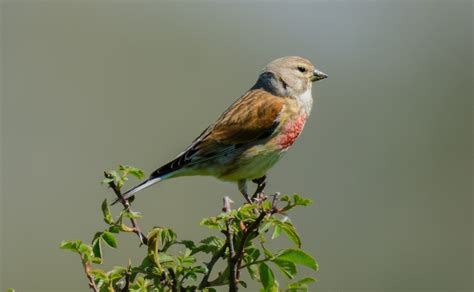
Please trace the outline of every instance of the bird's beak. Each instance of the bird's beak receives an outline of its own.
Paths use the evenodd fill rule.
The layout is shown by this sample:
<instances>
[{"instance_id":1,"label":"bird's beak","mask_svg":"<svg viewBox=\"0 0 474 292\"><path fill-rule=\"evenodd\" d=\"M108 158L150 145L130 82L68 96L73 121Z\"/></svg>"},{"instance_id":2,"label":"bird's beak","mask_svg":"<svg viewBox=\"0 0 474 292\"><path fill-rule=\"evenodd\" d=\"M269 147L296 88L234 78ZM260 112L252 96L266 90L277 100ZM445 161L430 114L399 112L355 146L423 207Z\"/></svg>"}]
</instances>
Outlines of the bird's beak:
<instances>
[{"instance_id":1,"label":"bird's beak","mask_svg":"<svg viewBox=\"0 0 474 292\"><path fill-rule=\"evenodd\" d=\"M311 77L311 81L313 82L324 79L328 77L328 75L316 69L313 72L313 76Z\"/></svg>"}]
</instances>

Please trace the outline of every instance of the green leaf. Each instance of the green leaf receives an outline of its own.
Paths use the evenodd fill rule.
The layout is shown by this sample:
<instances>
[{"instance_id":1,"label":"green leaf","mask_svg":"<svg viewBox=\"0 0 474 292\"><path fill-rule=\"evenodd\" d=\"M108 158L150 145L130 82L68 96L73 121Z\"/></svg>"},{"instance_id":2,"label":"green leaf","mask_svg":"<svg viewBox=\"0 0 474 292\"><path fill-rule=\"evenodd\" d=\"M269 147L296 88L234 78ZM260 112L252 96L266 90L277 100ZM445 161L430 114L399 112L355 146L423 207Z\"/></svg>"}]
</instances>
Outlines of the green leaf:
<instances>
[{"instance_id":1,"label":"green leaf","mask_svg":"<svg viewBox=\"0 0 474 292\"><path fill-rule=\"evenodd\" d=\"M219 227L219 222L218 222L216 217L212 217L208 218L205 218L201 220L200 225L207 226L209 228L214 228L218 229Z\"/></svg>"},{"instance_id":2,"label":"green leaf","mask_svg":"<svg viewBox=\"0 0 474 292\"><path fill-rule=\"evenodd\" d=\"M174 263L174 258L172 256L165 253L160 253L159 252L158 257L160 264Z\"/></svg>"},{"instance_id":3,"label":"green leaf","mask_svg":"<svg viewBox=\"0 0 474 292\"><path fill-rule=\"evenodd\" d=\"M187 248L193 250L196 248L196 243L195 245L194 241L190 240L183 240L178 243L181 244L185 246Z\"/></svg>"},{"instance_id":4,"label":"green leaf","mask_svg":"<svg viewBox=\"0 0 474 292\"><path fill-rule=\"evenodd\" d=\"M183 279L189 279L193 281L197 280L197 276L196 273L195 273L192 271L188 271L188 273L187 271L183 277Z\"/></svg>"},{"instance_id":5,"label":"green leaf","mask_svg":"<svg viewBox=\"0 0 474 292\"><path fill-rule=\"evenodd\" d=\"M244 255L246 263L250 263L255 261L259 258L260 254L260 253L259 249L253 246L250 246L246 248L245 249Z\"/></svg>"},{"instance_id":6,"label":"green leaf","mask_svg":"<svg viewBox=\"0 0 474 292\"><path fill-rule=\"evenodd\" d=\"M255 209L259 207L255 204L246 204L240 207L239 207L235 217L242 221L242 220L246 220L255 218L257 216L254 212Z\"/></svg>"},{"instance_id":7,"label":"green leaf","mask_svg":"<svg viewBox=\"0 0 474 292\"><path fill-rule=\"evenodd\" d=\"M306 206L312 203L312 200L304 198L303 198L297 194L293 194L293 199L294 205Z\"/></svg>"},{"instance_id":8,"label":"green leaf","mask_svg":"<svg viewBox=\"0 0 474 292\"><path fill-rule=\"evenodd\" d=\"M92 249L94 256L95 257L99 259L100 259L100 263L102 263L102 259L101 261L102 255L101 239L102 233L98 231L94 237L92 244Z\"/></svg>"},{"instance_id":9,"label":"green leaf","mask_svg":"<svg viewBox=\"0 0 474 292\"><path fill-rule=\"evenodd\" d=\"M196 273L205 274L208 272L208 268L205 266L196 266L191 269Z\"/></svg>"},{"instance_id":10,"label":"green leaf","mask_svg":"<svg viewBox=\"0 0 474 292\"><path fill-rule=\"evenodd\" d=\"M292 292L295 291L308 291L308 287L307 284L312 283L316 281L315 279L310 277L306 277L296 282L288 284L285 290L288 291Z\"/></svg>"},{"instance_id":11,"label":"green leaf","mask_svg":"<svg viewBox=\"0 0 474 292\"><path fill-rule=\"evenodd\" d=\"M78 247L78 252L83 260L83 261L88 262L93 262L97 261L93 254L92 247L91 245L85 244L81 242L79 246Z\"/></svg>"},{"instance_id":12,"label":"green leaf","mask_svg":"<svg viewBox=\"0 0 474 292\"><path fill-rule=\"evenodd\" d=\"M15 289L11 288L9 288L5 291L8 292L15 292Z\"/></svg>"},{"instance_id":13,"label":"green leaf","mask_svg":"<svg viewBox=\"0 0 474 292\"><path fill-rule=\"evenodd\" d=\"M162 229L158 227L154 227L147 235L148 243L148 249L147 253L148 257L156 266L159 270L159 272L162 272L162 268L160 264L160 260L158 254L159 250L160 242L159 236L162 231Z\"/></svg>"},{"instance_id":14,"label":"green leaf","mask_svg":"<svg viewBox=\"0 0 474 292\"><path fill-rule=\"evenodd\" d=\"M108 231L104 231L102 235L102 238L106 244L113 248L117 248L117 242L114 235L110 232Z\"/></svg>"},{"instance_id":15,"label":"green leaf","mask_svg":"<svg viewBox=\"0 0 474 292\"><path fill-rule=\"evenodd\" d=\"M192 254L198 253L199 252L210 253L214 253L216 252L223 247L224 243L225 243L223 239L215 236L210 236L200 241L201 245L192 249Z\"/></svg>"},{"instance_id":16,"label":"green leaf","mask_svg":"<svg viewBox=\"0 0 474 292\"><path fill-rule=\"evenodd\" d=\"M272 261L284 275L286 275L288 278L293 279L297 273L296 266L293 262L279 260L277 259L272 260Z\"/></svg>"},{"instance_id":17,"label":"green leaf","mask_svg":"<svg viewBox=\"0 0 474 292\"><path fill-rule=\"evenodd\" d=\"M247 266L247 270L251 278L252 279L257 280L261 279L259 277L259 272L258 270L259 266L255 264L256 265L253 265Z\"/></svg>"},{"instance_id":18,"label":"green leaf","mask_svg":"<svg viewBox=\"0 0 474 292\"><path fill-rule=\"evenodd\" d=\"M273 258L273 255L271 251L264 247L263 243L262 246L262 248L266 257L269 258Z\"/></svg>"},{"instance_id":19,"label":"green leaf","mask_svg":"<svg viewBox=\"0 0 474 292\"><path fill-rule=\"evenodd\" d=\"M81 243L78 248L78 252L82 254L85 254L90 255L92 252L92 248L91 246L87 244Z\"/></svg>"},{"instance_id":20,"label":"green leaf","mask_svg":"<svg viewBox=\"0 0 474 292\"><path fill-rule=\"evenodd\" d=\"M111 226L108 229L109 232L114 233L116 234L120 232L121 228L119 226L115 225Z\"/></svg>"},{"instance_id":21,"label":"green leaf","mask_svg":"<svg viewBox=\"0 0 474 292\"><path fill-rule=\"evenodd\" d=\"M134 176L139 179L141 179L144 177L144 173L143 170L140 169L135 167L130 166L126 166L120 165L119 167L119 171L120 170L127 174L128 173Z\"/></svg>"},{"instance_id":22,"label":"green leaf","mask_svg":"<svg viewBox=\"0 0 474 292\"><path fill-rule=\"evenodd\" d=\"M279 224L281 228L283 231L292 242L299 248L301 247L301 241L299 236L294 226L291 222L290 222L287 221L280 224Z\"/></svg>"},{"instance_id":23,"label":"green leaf","mask_svg":"<svg viewBox=\"0 0 474 292\"><path fill-rule=\"evenodd\" d=\"M109 277L111 281L113 281L119 279L123 277L126 271L126 268L119 266L115 266L109 273Z\"/></svg>"},{"instance_id":24,"label":"green leaf","mask_svg":"<svg viewBox=\"0 0 474 292\"><path fill-rule=\"evenodd\" d=\"M279 236L281 233L281 229L280 225L275 225L273 234L272 235L271 239L275 239L275 238L279 237Z\"/></svg>"},{"instance_id":25,"label":"green leaf","mask_svg":"<svg viewBox=\"0 0 474 292\"><path fill-rule=\"evenodd\" d=\"M69 250L74 252L78 252L78 248L80 245L81 241L75 241L63 240L60 244L60 248L62 249Z\"/></svg>"},{"instance_id":26,"label":"green leaf","mask_svg":"<svg viewBox=\"0 0 474 292\"><path fill-rule=\"evenodd\" d=\"M129 290L134 291L140 291L147 292L148 290L149 280L144 278L140 276L136 279L135 283L130 286L131 289Z\"/></svg>"},{"instance_id":27,"label":"green leaf","mask_svg":"<svg viewBox=\"0 0 474 292\"><path fill-rule=\"evenodd\" d=\"M272 208L272 204L271 200L265 200L261 205L264 210L270 210Z\"/></svg>"},{"instance_id":28,"label":"green leaf","mask_svg":"<svg viewBox=\"0 0 474 292\"><path fill-rule=\"evenodd\" d=\"M94 277L94 278L102 280L108 282L108 277L105 271L104 271L100 269L91 269L90 272Z\"/></svg>"},{"instance_id":29,"label":"green leaf","mask_svg":"<svg viewBox=\"0 0 474 292\"><path fill-rule=\"evenodd\" d=\"M160 235L160 239L162 246L161 250L164 251L165 251L176 242L177 237L176 233L172 230L168 228L162 228Z\"/></svg>"},{"instance_id":30,"label":"green leaf","mask_svg":"<svg viewBox=\"0 0 474 292\"><path fill-rule=\"evenodd\" d=\"M250 276L253 279L259 280L260 279L259 276L258 265L254 264L256 265L251 265L247 266L247 269Z\"/></svg>"},{"instance_id":31,"label":"green leaf","mask_svg":"<svg viewBox=\"0 0 474 292\"><path fill-rule=\"evenodd\" d=\"M116 170L112 170L111 172L110 170L110 174L109 172L111 179L112 177L114 181L117 182L119 179L120 181L120 176L118 172Z\"/></svg>"},{"instance_id":32,"label":"green leaf","mask_svg":"<svg viewBox=\"0 0 474 292\"><path fill-rule=\"evenodd\" d=\"M114 178L110 177L109 178L105 178L100 182L103 184L108 184L113 181L114 181Z\"/></svg>"},{"instance_id":33,"label":"green leaf","mask_svg":"<svg viewBox=\"0 0 474 292\"><path fill-rule=\"evenodd\" d=\"M200 243L209 245L210 246L218 248L224 247L223 246L225 242L222 238L214 236L210 236L200 241Z\"/></svg>"},{"instance_id":34,"label":"green leaf","mask_svg":"<svg viewBox=\"0 0 474 292\"><path fill-rule=\"evenodd\" d=\"M287 261L306 266L314 270L318 270L318 266L315 260L312 256L300 249L289 248L291 249L286 249L279 252L277 256L275 258L276 260Z\"/></svg>"},{"instance_id":35,"label":"green leaf","mask_svg":"<svg viewBox=\"0 0 474 292\"><path fill-rule=\"evenodd\" d=\"M306 284L316 282L316 279L315 279L311 277L308 277L304 278L296 282L297 283L302 284Z\"/></svg>"},{"instance_id":36,"label":"green leaf","mask_svg":"<svg viewBox=\"0 0 474 292\"><path fill-rule=\"evenodd\" d=\"M109 206L107 202L107 199L105 199L102 204L101 207L103 215L103 218L106 223L110 225L111 224L113 224L113 218L109 208Z\"/></svg>"},{"instance_id":37,"label":"green leaf","mask_svg":"<svg viewBox=\"0 0 474 292\"><path fill-rule=\"evenodd\" d=\"M262 234L269 230L273 223L271 222L267 222L261 225L260 226L258 230L258 233Z\"/></svg>"},{"instance_id":38,"label":"green leaf","mask_svg":"<svg viewBox=\"0 0 474 292\"><path fill-rule=\"evenodd\" d=\"M140 218L142 218L143 217L140 212L125 210L127 211L123 211L123 216L131 219Z\"/></svg>"},{"instance_id":39,"label":"green leaf","mask_svg":"<svg viewBox=\"0 0 474 292\"><path fill-rule=\"evenodd\" d=\"M291 200L289 196L287 195L285 195L281 197L280 200L280 201L285 202L290 202Z\"/></svg>"},{"instance_id":40,"label":"green leaf","mask_svg":"<svg viewBox=\"0 0 474 292\"><path fill-rule=\"evenodd\" d=\"M268 290L272 288L275 284L275 278L273 273L269 266L264 263L261 263L259 266L259 273L261 282L265 290Z\"/></svg>"},{"instance_id":41,"label":"green leaf","mask_svg":"<svg viewBox=\"0 0 474 292\"><path fill-rule=\"evenodd\" d=\"M186 249L182 255L180 256L178 256L178 258L182 265L187 267L195 263L196 262L196 258L190 255L192 251L190 249Z\"/></svg>"}]
</instances>

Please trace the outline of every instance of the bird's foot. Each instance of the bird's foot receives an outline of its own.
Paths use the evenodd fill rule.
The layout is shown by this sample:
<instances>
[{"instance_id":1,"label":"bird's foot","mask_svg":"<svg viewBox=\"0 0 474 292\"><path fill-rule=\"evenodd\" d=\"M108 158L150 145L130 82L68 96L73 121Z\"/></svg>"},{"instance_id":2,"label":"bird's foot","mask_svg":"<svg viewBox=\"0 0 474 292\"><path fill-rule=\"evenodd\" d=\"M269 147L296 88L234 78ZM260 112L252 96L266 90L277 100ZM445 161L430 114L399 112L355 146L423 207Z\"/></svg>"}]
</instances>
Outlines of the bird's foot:
<instances>
[{"instance_id":1,"label":"bird's foot","mask_svg":"<svg viewBox=\"0 0 474 292\"><path fill-rule=\"evenodd\" d=\"M258 185L253 195L251 200L254 201L259 201L263 199L265 197L264 190L266 186L266 176L265 176L253 180L251 181Z\"/></svg>"}]
</instances>

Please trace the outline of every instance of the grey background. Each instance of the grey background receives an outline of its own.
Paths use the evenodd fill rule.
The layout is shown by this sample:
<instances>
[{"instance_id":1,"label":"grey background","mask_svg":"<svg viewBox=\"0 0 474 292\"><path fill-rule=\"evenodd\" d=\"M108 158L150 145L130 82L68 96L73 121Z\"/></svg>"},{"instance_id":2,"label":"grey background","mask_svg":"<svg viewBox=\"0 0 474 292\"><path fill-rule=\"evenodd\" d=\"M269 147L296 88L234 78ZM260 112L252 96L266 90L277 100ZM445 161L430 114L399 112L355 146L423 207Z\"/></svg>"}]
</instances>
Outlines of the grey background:
<instances>
[{"instance_id":1,"label":"grey background","mask_svg":"<svg viewBox=\"0 0 474 292\"><path fill-rule=\"evenodd\" d=\"M1 7L2 105L1 182L1 288L14 287L19 291L88 290L78 258L57 248L62 238L89 240L95 230L103 229L98 207L105 196L113 197L99 182L102 171L123 163L141 167L148 173L177 154L255 80L260 69L272 59L287 55L301 55L310 59L331 78L317 83L313 91L316 97L315 110L295 148L270 172L268 191L296 192L312 198L316 203L292 216L301 232L305 248L317 257L320 266L314 291L407 291L412 290L473 291L472 111L473 50L472 1L411 1L258 2L254 3L107 1L3 1ZM134 207L144 213L143 228L159 225L173 227L181 238L199 239L211 232L198 225L199 219L219 212L222 196L228 194L241 203L235 186L211 178L195 177L167 181L142 193ZM118 250L105 250L106 266L126 263L129 253L135 261L143 255L132 236L120 236Z\"/></svg>"}]
</instances>

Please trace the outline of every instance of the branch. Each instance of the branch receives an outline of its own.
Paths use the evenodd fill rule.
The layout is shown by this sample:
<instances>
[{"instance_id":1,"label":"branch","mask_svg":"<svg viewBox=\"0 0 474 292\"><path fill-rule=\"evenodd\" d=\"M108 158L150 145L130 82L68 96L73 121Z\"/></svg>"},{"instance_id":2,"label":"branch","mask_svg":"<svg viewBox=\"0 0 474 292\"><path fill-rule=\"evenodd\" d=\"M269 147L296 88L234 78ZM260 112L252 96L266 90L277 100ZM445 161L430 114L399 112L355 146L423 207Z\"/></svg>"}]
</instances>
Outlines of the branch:
<instances>
[{"instance_id":1,"label":"branch","mask_svg":"<svg viewBox=\"0 0 474 292\"><path fill-rule=\"evenodd\" d=\"M212 272L212 270L214 266L219 259L220 258L225 256L225 252L228 247L231 248L228 239L225 243L220 250L213 255L209 263L206 264L207 270L208 270L206 274L205 274L198 287L200 291L201 290L207 287L212 286L211 284L217 284L213 282L209 282L209 278ZM231 211L231 206L230 206L233 201L227 196L225 196L223 200L223 206L222 211L226 213L227 213ZM229 231L229 227L227 224L227 228ZM233 250L233 246L232 244L232 248ZM226 238L227 239L227 235Z\"/></svg>"},{"instance_id":2,"label":"branch","mask_svg":"<svg viewBox=\"0 0 474 292\"><path fill-rule=\"evenodd\" d=\"M268 211L261 209L259 217L250 225L244 233L241 239L238 250L233 260L235 265L236 275L237 281L239 280L241 267L244 251L247 241L249 237L254 231L258 229L265 216L269 214L272 215L276 212L277 197L280 195L277 193L272 196L273 197L272 204L272 208ZM258 185L257 190L255 193L258 197L265 186L264 177L262 182L259 182L259 187ZM262 201L268 197L264 196ZM261 185L263 189L259 191Z\"/></svg>"},{"instance_id":3,"label":"branch","mask_svg":"<svg viewBox=\"0 0 474 292\"><path fill-rule=\"evenodd\" d=\"M94 278L90 273L91 266L90 262L86 261L80 253L81 260L84 270L85 273L87 277L89 286L94 292L98 292L99 290L96 285L94 279Z\"/></svg>"},{"instance_id":4,"label":"branch","mask_svg":"<svg viewBox=\"0 0 474 292\"><path fill-rule=\"evenodd\" d=\"M131 268L132 268L131 264L131 260L129 258L129 263L127 269L125 273L125 284L123 288L120 290L123 292L128 292L130 290L130 286Z\"/></svg>"},{"instance_id":5,"label":"branch","mask_svg":"<svg viewBox=\"0 0 474 292\"><path fill-rule=\"evenodd\" d=\"M262 210L259 216L247 229L243 235L240 242L239 247L235 256L236 262L240 260L241 261L246 242L247 242L248 238L252 232L256 229L257 229L261 222L267 214L266 212Z\"/></svg>"},{"instance_id":6,"label":"branch","mask_svg":"<svg viewBox=\"0 0 474 292\"><path fill-rule=\"evenodd\" d=\"M130 281L130 277L131 275L128 270L125 275L125 284L122 290L124 292L125 292L129 291Z\"/></svg>"},{"instance_id":7,"label":"branch","mask_svg":"<svg viewBox=\"0 0 474 292\"><path fill-rule=\"evenodd\" d=\"M222 232L226 235L226 243L229 248L228 262L229 274L229 291L234 292L238 291L237 282L237 272L236 265L234 261L235 253L233 238L233 232L231 227L231 223L234 218L230 217L225 221L226 225L226 230ZM223 208L222 210L226 213L230 213L231 209L230 205L233 201L227 196L223 199Z\"/></svg>"},{"instance_id":8,"label":"branch","mask_svg":"<svg viewBox=\"0 0 474 292\"><path fill-rule=\"evenodd\" d=\"M119 199L119 200L125 209L130 211L131 212L129 200L128 199L124 199L122 195L120 190L114 182L115 181L112 181L108 183L109 187L113 190L115 194ZM141 244L146 245L148 244L146 236L141 232L141 231L137 221L136 222L135 218L130 218L130 221L133 227L133 232L136 233L140 240ZM108 172L104 172L104 176L107 178L111 178L112 177Z\"/></svg>"},{"instance_id":9,"label":"branch","mask_svg":"<svg viewBox=\"0 0 474 292\"><path fill-rule=\"evenodd\" d=\"M168 269L169 272L172 279L171 287L171 291L173 292L178 291L177 285L179 285L179 283L177 281L176 276L173 269Z\"/></svg>"},{"instance_id":10,"label":"branch","mask_svg":"<svg viewBox=\"0 0 474 292\"><path fill-rule=\"evenodd\" d=\"M226 221L226 225L227 229L225 233L225 234L229 248L228 262L229 270L229 292L234 292L238 291L237 282L237 274L236 263L234 259L235 255L235 252L233 240L233 233L230 225L231 217L230 219Z\"/></svg>"}]
</instances>

